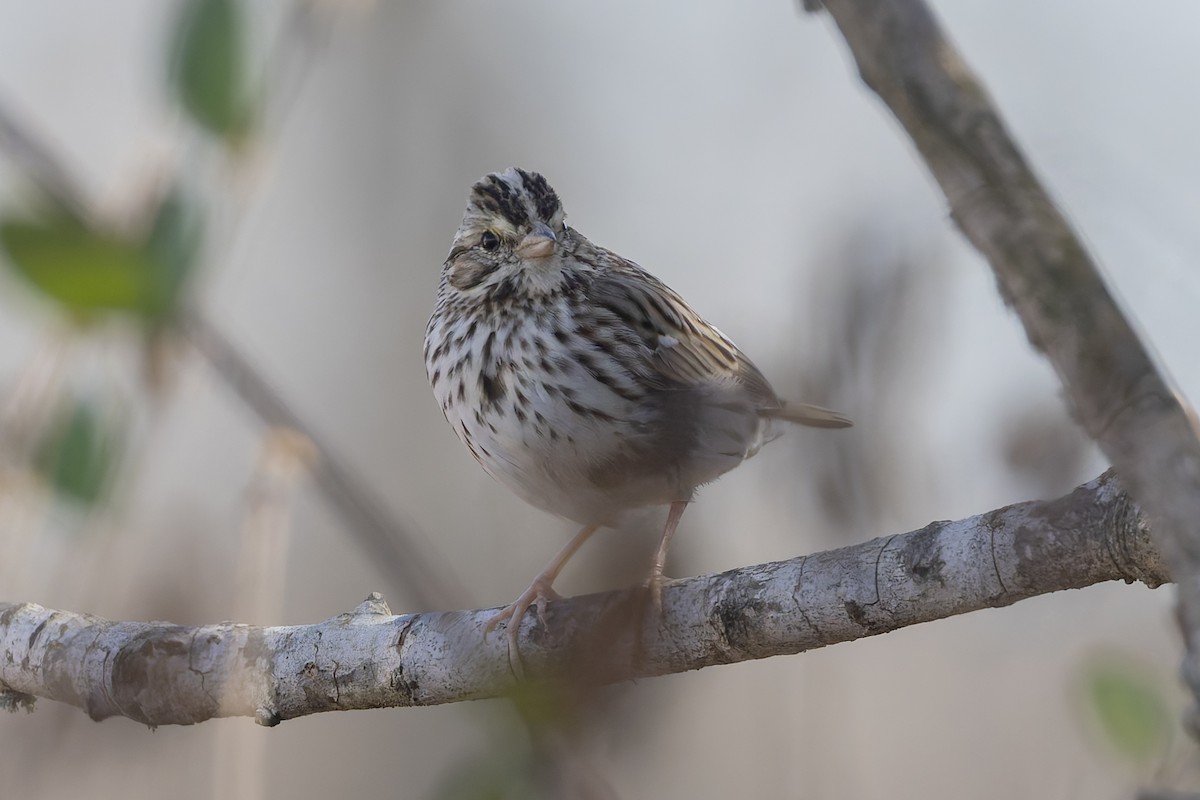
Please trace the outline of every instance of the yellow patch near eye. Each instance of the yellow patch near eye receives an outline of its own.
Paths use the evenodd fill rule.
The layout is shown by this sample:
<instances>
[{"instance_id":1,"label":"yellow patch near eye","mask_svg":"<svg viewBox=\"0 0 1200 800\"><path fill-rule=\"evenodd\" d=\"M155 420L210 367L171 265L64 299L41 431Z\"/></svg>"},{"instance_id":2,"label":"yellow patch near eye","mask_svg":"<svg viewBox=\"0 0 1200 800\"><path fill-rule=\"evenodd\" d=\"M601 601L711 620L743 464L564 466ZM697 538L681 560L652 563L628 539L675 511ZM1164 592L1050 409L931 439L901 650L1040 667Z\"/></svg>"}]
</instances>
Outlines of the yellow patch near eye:
<instances>
[{"instance_id":1,"label":"yellow patch near eye","mask_svg":"<svg viewBox=\"0 0 1200 800\"><path fill-rule=\"evenodd\" d=\"M486 230L490 231L502 238L517 238L518 232L514 226L505 218L499 216L489 217L486 221Z\"/></svg>"}]
</instances>

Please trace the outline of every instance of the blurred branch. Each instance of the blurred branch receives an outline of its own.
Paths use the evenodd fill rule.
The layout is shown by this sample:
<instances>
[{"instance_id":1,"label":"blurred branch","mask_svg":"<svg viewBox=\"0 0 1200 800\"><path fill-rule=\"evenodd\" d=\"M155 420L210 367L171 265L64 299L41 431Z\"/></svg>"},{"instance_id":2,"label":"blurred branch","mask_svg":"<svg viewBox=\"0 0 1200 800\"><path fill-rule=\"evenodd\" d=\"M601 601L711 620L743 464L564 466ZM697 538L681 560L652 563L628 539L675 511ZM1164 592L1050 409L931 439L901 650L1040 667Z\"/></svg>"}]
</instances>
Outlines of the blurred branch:
<instances>
[{"instance_id":1,"label":"blurred branch","mask_svg":"<svg viewBox=\"0 0 1200 800\"><path fill-rule=\"evenodd\" d=\"M978 79L944 35L936 19L921 0L864 3L853 0L823 0L855 58L863 81L881 97L904 127L948 199L957 225L991 264L1004 297L1020 316L1031 343L1052 361L1080 423L1098 443L1153 522L1156 541L1179 585L1180 623L1188 651L1183 672L1194 694L1200 695L1200 465L1200 426L1107 290L1094 261L1030 169ZM1192 709L1193 728L1200 728L1197 709Z\"/></svg>"},{"instance_id":2,"label":"blurred branch","mask_svg":"<svg viewBox=\"0 0 1200 800\"><path fill-rule=\"evenodd\" d=\"M312 442L318 454L312 470L316 483L327 499L345 520L363 548L390 578L394 577L410 600L427 609L437 608L465 595L453 587L450 576L421 554L418 544L402 525L393 519L383 502L349 466L301 420L284 399L220 330L194 310L182 320L181 326L189 341L244 404L268 426L291 429L302 434Z\"/></svg>"},{"instance_id":3,"label":"blurred branch","mask_svg":"<svg viewBox=\"0 0 1200 800\"><path fill-rule=\"evenodd\" d=\"M86 199L81 186L75 182L70 171L65 168L60 158L37 136L32 134L29 128L14 115L6 102L0 99L0 148L49 198L81 219L89 219L90 205Z\"/></svg>"},{"instance_id":4,"label":"blurred branch","mask_svg":"<svg viewBox=\"0 0 1200 800\"><path fill-rule=\"evenodd\" d=\"M600 684L805 651L1051 592L1115 580L1158 586L1167 579L1142 517L1110 471L1058 500L1022 503L956 522L936 522L916 531L789 560L672 582L664 589L661 621L647 613L643 591L591 595L549 604L545 619L525 618L520 648L530 674ZM57 700L85 709L95 720L122 715L150 725L189 724L220 716L252 716L265 725L321 711L428 705L499 696L514 688L503 635L485 639L481 631L494 609L394 616L375 594L354 611L314 625L269 628L228 624L188 627L164 623L118 622L26 604L0 604L0 705L28 707L32 695Z\"/></svg>"},{"instance_id":5,"label":"blurred branch","mask_svg":"<svg viewBox=\"0 0 1200 800\"><path fill-rule=\"evenodd\" d=\"M180 321L180 328L213 369L267 426L291 428L307 437L319 451L314 473L318 486L335 509L347 520L349 531L389 577L396 579L408 599L422 608L436 608L452 602L451 597L463 597L444 570L420 554L417 542L326 442L322 441L238 350L215 326L198 311L193 310ZM0 100L0 147L50 199L83 219L90 219L93 212L81 189L57 155Z\"/></svg>"}]
</instances>

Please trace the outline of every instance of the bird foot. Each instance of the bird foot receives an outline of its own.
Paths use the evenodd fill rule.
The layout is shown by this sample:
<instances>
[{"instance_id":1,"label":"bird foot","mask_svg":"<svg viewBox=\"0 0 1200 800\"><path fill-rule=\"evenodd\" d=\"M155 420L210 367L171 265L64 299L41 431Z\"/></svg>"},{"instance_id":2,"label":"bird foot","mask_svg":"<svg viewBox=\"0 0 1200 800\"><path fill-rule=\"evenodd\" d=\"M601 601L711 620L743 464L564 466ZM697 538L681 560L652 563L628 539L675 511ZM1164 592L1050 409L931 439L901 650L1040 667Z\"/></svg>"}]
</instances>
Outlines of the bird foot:
<instances>
[{"instance_id":1,"label":"bird foot","mask_svg":"<svg viewBox=\"0 0 1200 800\"><path fill-rule=\"evenodd\" d=\"M547 603L563 599L561 595L554 591L549 581L537 579L512 603L500 610L485 623L483 631L485 641L490 633L501 623L505 623L510 666L518 679L523 678L524 674L519 655L519 634L521 622L527 612L531 607L535 608L538 618L544 622L545 607Z\"/></svg>"},{"instance_id":2,"label":"bird foot","mask_svg":"<svg viewBox=\"0 0 1200 800\"><path fill-rule=\"evenodd\" d=\"M650 596L650 601L656 615L661 618L663 613L662 596L663 587L672 580L656 570L652 572L643 584Z\"/></svg>"}]
</instances>

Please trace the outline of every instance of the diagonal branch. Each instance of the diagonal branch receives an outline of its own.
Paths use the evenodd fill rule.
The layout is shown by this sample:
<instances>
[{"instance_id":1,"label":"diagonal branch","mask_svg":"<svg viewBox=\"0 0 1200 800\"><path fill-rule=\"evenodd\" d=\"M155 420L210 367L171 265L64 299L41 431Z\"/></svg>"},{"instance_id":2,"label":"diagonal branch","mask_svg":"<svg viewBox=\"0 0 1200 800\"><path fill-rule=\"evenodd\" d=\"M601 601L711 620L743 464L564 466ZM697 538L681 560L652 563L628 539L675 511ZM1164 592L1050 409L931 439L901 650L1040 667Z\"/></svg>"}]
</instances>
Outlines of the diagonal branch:
<instances>
[{"instance_id":1,"label":"diagonal branch","mask_svg":"<svg viewBox=\"0 0 1200 800\"><path fill-rule=\"evenodd\" d=\"M48 198L82 219L89 219L92 209L84 194L83 188L48 145L12 113L6 102L0 99L0 151L28 176Z\"/></svg>"},{"instance_id":2,"label":"diagonal branch","mask_svg":"<svg viewBox=\"0 0 1200 800\"><path fill-rule=\"evenodd\" d=\"M880 96L904 127L948 199L957 225L991 264L1004 297L1021 318L1031 343L1053 363L1078 420L1098 443L1153 521L1156 540L1180 586L1180 620L1188 651L1184 673L1194 693L1200 694L1200 461L1200 427L1195 416L1160 369L1103 282L1096 264L1030 169L980 83L940 29L936 19L921 0L864 1L823 0L855 58L864 82Z\"/></svg>"},{"instance_id":3,"label":"diagonal branch","mask_svg":"<svg viewBox=\"0 0 1200 800\"><path fill-rule=\"evenodd\" d=\"M957 522L934 522L920 530L798 558L672 582L664 589L662 621L646 614L644 591L590 595L550 604L543 622L525 618L520 651L533 675L564 675L579 683L600 684L804 651L1052 592L1111 580L1140 581L1154 587L1168 580L1141 516L1110 471L1057 500L1021 503ZM229 624L189 627L153 622L119 622L27 604L0 604L0 704L29 706L34 695L77 705L97 720L120 715L151 725L189 724L220 716L252 716L265 725L321 711L436 704L499 696L514 687L502 635L485 640L481 630L492 611L480 610L393 616L377 594L351 612L314 625L269 628Z\"/></svg>"},{"instance_id":4,"label":"diagonal branch","mask_svg":"<svg viewBox=\"0 0 1200 800\"><path fill-rule=\"evenodd\" d=\"M199 311L193 310L181 317L180 326L188 340L239 399L267 425L297 430L312 443L318 454L312 469L314 481L326 499L342 517L361 546L403 590L408 599L424 608L436 608L450 601L451 597L465 598L465 592L441 564L430 558L412 531L390 512L385 502L351 466L342 460L330 444L319 437L312 426L306 424L276 389L251 364L243 353Z\"/></svg>"},{"instance_id":5,"label":"diagonal branch","mask_svg":"<svg viewBox=\"0 0 1200 800\"><path fill-rule=\"evenodd\" d=\"M315 483L329 503L347 521L347 530L404 592L409 599L425 608L435 608L449 601L450 596L466 596L448 570L429 556L410 526L402 523L362 478L296 412L229 339L197 308L182 312L178 321L180 330L215 373L260 420L268 426L289 428L307 436L319 453L314 470ZM61 156L0 98L0 150L50 199L86 221L94 218L93 208ZM297 9L292 24L302 31L304 9ZM286 52L280 51L277 60L282 63Z\"/></svg>"}]
</instances>

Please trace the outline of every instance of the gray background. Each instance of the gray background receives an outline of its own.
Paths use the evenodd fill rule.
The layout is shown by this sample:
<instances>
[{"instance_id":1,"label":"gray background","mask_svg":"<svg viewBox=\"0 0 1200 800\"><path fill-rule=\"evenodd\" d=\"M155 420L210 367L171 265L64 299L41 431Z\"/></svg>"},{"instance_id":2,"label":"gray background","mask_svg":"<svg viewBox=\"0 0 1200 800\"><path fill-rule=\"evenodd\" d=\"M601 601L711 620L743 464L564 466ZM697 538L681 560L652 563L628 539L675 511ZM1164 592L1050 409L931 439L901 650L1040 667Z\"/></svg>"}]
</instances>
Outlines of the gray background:
<instances>
[{"instance_id":1,"label":"gray background","mask_svg":"<svg viewBox=\"0 0 1200 800\"><path fill-rule=\"evenodd\" d=\"M419 350L437 276L471 181L512 164L543 172L562 196L571 225L662 277L757 360L783 395L836 404L858 424L848 433L795 432L705 491L685 518L668 573L693 574L797 555L1060 491L1101 471L1103 462L1073 439L1050 369L1035 357L896 124L861 85L829 19L801 15L791 3L349 2L289 112L257 150L222 212L230 236L213 241L198 294L211 315L414 528L466 589L458 605L508 603L570 534L570 525L527 507L480 471L443 422L427 386ZM610 691L581 748L623 797L1125 797L1138 779L1090 734L1077 687L1081 671L1098 658L1132 659L1170 688L1178 654L1167 591L1106 584L811 653L657 679ZM1185 3L961 2L937 8L1036 167L1104 266L1123 302L1188 395L1200 392L1196 273L1200 122L1195 101L1200 7ZM0 525L10 558L0 569L0 597L116 617L199 623L231 618L244 505L263 431L195 359L180 361L169 396L151 409L137 383L129 331L110 331L79 346L77 377L136 405L138 444L111 510L83 523L30 492L6 495ZM242 719L150 732L126 719L94 724L77 711L42 702L33 716L0 715L0 769L6 798L424 796L517 730L504 703L319 715L265 731ZM0 2L0 95L59 148L112 219L124 219L171 164L197 160L160 79L172 5L153 0ZM395 612L412 610L309 487L300 493L277 613L245 622L280 624L321 620L384 588ZM19 374L65 326L7 275L0 282L0 382ZM653 546L647 525L596 537L562 578L566 593L633 582ZM852 284L882 295L848 326L840 302ZM255 1L256 45L270 40L280 4ZM25 197L23 184L0 162L0 198L11 208ZM898 274L904 296L890 318L887 276ZM846 343L858 335L873 342L866 357ZM1057 436L1063 463L1037 446Z\"/></svg>"}]
</instances>

